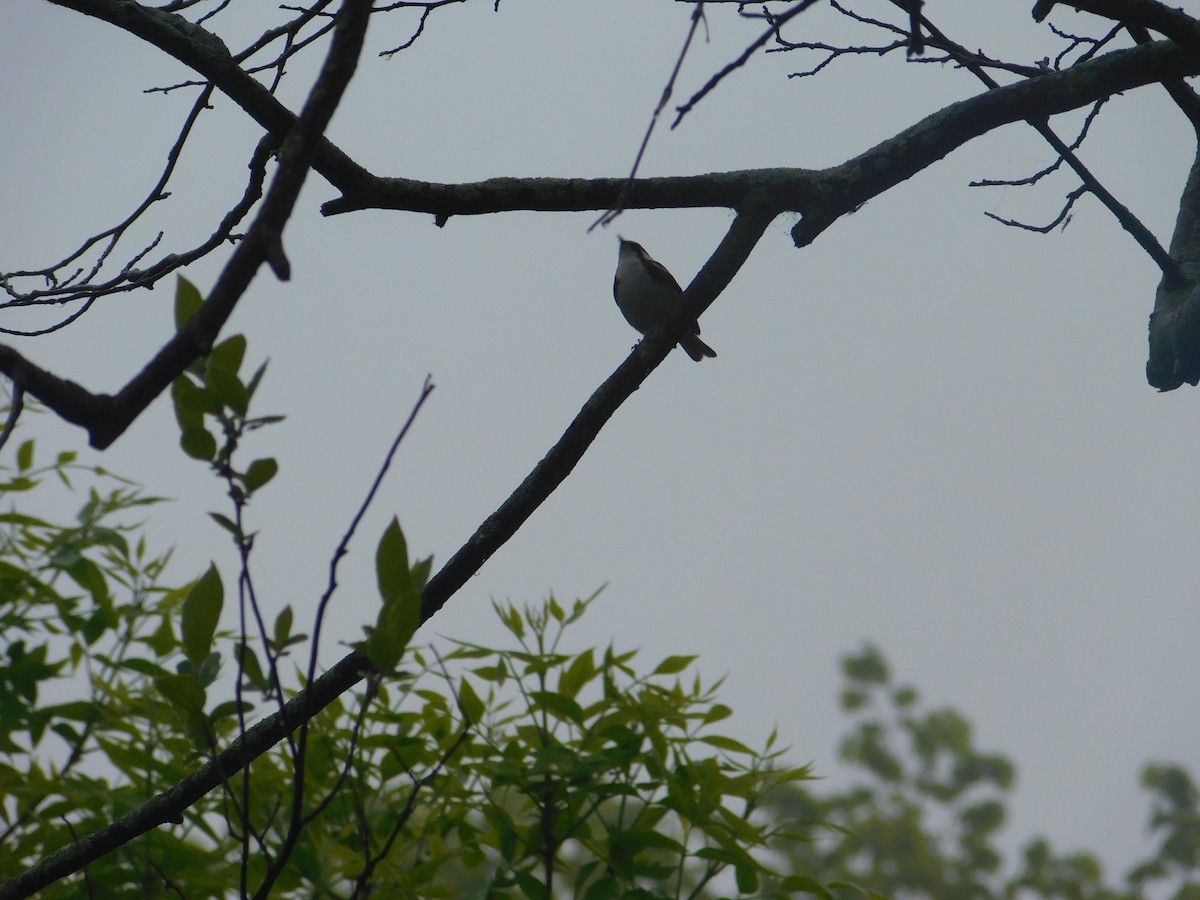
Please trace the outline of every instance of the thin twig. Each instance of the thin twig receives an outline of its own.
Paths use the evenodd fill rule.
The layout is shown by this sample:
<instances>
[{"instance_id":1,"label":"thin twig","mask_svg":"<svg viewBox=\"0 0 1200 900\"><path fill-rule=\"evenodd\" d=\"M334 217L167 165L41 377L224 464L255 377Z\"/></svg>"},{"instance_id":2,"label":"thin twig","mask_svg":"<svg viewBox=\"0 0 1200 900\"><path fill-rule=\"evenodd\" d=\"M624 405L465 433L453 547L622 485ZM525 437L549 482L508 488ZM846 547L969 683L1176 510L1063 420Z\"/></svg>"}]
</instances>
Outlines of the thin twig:
<instances>
[{"instance_id":1,"label":"thin twig","mask_svg":"<svg viewBox=\"0 0 1200 900\"><path fill-rule=\"evenodd\" d=\"M738 57L712 76L704 86L698 91L682 106L677 109L677 117L670 127L674 129L691 110L706 96L710 93L730 74L744 65L754 53L767 43L772 37L777 37L783 25L815 4L819 0L802 0L799 4L780 16L769 17L770 27L744 50Z\"/></svg>"},{"instance_id":2,"label":"thin twig","mask_svg":"<svg viewBox=\"0 0 1200 900\"><path fill-rule=\"evenodd\" d=\"M615 201L588 229L588 234L598 226L606 226L617 218L625 208L630 190L634 182L649 141L661 114L672 96L675 83L700 22L704 19L703 10L703 2L698 2L695 7L685 42L652 116L634 161L631 171Z\"/></svg>"}]
</instances>

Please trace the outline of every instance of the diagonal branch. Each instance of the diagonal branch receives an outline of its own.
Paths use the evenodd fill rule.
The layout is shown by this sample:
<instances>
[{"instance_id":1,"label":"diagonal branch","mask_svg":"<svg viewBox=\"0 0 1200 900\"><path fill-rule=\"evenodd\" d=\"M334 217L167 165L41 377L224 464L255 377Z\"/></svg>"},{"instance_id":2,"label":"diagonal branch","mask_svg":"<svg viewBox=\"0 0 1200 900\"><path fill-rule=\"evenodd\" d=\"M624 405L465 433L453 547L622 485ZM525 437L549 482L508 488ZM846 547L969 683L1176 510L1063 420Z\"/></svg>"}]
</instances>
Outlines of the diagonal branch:
<instances>
[{"instance_id":1,"label":"diagonal branch","mask_svg":"<svg viewBox=\"0 0 1200 900\"><path fill-rule=\"evenodd\" d=\"M517 530L570 473L611 416L665 358L686 329L729 284L775 215L769 208L758 207L737 216L721 244L685 292L686 303L675 320L648 335L590 397L560 438L506 501L480 525L474 534L427 584L423 597L422 621L431 618Z\"/></svg>"},{"instance_id":2,"label":"diagonal branch","mask_svg":"<svg viewBox=\"0 0 1200 900\"><path fill-rule=\"evenodd\" d=\"M1069 7L1128 25L1138 25L1158 32L1195 53L1200 52L1200 22L1177 8L1172 8L1156 0L1059 0L1057 5ZM1034 18L1041 22L1048 11L1035 7Z\"/></svg>"},{"instance_id":3,"label":"diagonal branch","mask_svg":"<svg viewBox=\"0 0 1200 900\"><path fill-rule=\"evenodd\" d=\"M677 318L652 332L592 395L561 438L499 509L490 516L427 584L423 597L422 623L436 613L564 480L613 414L663 360L692 321L709 306L734 277L774 217L768 207L754 207L738 215L722 243L686 291L687 302ZM365 676L371 667L361 654L353 651L290 700L283 709L258 722L197 771L112 824L50 855L39 865L0 886L0 900L23 898L80 869L158 826L178 819L181 813L303 725Z\"/></svg>"},{"instance_id":4,"label":"diagonal branch","mask_svg":"<svg viewBox=\"0 0 1200 900\"><path fill-rule=\"evenodd\" d=\"M1200 71L1200 55L1193 54L1166 40L1140 47L1114 51L1063 72L1055 72L996 89L947 106L863 154L824 174L831 176L821 181L821 203L808 206L806 218L793 229L798 243L811 241L823 226L914 175L972 139L1005 124L1042 119L1135 87L1181 77Z\"/></svg>"},{"instance_id":5,"label":"diagonal branch","mask_svg":"<svg viewBox=\"0 0 1200 900\"><path fill-rule=\"evenodd\" d=\"M36 866L0 885L0 900L13 900L26 897L71 874L158 826L178 819L182 812L299 727L305 716L316 715L361 678L366 664L361 657L351 654L339 662L309 688L290 700L284 709L258 723L191 775L110 825L53 853Z\"/></svg>"},{"instance_id":6,"label":"diagonal branch","mask_svg":"<svg viewBox=\"0 0 1200 900\"><path fill-rule=\"evenodd\" d=\"M1024 120L1033 127L1078 176L1086 189L1096 197L1114 216L1122 227L1155 262L1169 281L1176 282L1182 278L1180 267L1152 233L1131 210L1117 199L1086 166L1074 151L1074 147L1067 145L1051 128L1046 118L1030 116ZM929 35L992 91L1001 90L1000 86L982 66L973 61L967 49L952 41L927 20L923 20ZM1077 65L1067 70L1064 75L1079 70ZM903 0L891 0L897 5L903 5ZM1082 133L1076 145L1084 139ZM1097 101L1106 99L1098 96Z\"/></svg>"},{"instance_id":7,"label":"diagonal branch","mask_svg":"<svg viewBox=\"0 0 1200 900\"><path fill-rule=\"evenodd\" d=\"M301 115L279 150L279 168L255 221L228 261L201 310L185 325L117 395L93 394L75 383L39 368L12 348L0 345L0 370L54 410L62 418L87 429L92 447L107 448L133 421L194 360L208 353L221 329L264 262L268 262L280 278L286 280L289 268L283 251L282 234L314 158L323 134L355 70L371 5L369 0L347 0L324 66L313 87Z\"/></svg>"}]
</instances>

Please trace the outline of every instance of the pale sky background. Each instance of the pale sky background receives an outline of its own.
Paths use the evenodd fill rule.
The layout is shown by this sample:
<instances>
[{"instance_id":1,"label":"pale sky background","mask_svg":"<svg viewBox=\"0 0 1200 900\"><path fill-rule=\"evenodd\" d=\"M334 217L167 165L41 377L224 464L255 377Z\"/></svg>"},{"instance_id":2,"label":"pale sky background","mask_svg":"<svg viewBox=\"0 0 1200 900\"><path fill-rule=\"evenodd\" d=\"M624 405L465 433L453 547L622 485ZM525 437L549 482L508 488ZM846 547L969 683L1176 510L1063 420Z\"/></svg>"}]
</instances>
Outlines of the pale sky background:
<instances>
[{"instance_id":1,"label":"pale sky background","mask_svg":"<svg viewBox=\"0 0 1200 900\"><path fill-rule=\"evenodd\" d=\"M970 179L1024 176L1050 162L1053 152L1026 126L987 135L835 225L808 250L795 250L780 219L701 325L720 358L697 365L676 352L620 410L566 483L418 636L502 642L489 599L540 602L551 590L565 602L609 585L574 637L580 646L642 647L647 666L670 653L697 653L706 680L729 675L720 697L737 711L729 732L758 745L776 723L793 759L837 779L839 656L871 640L932 705L952 705L975 723L978 745L1016 760L1020 779L1006 841L1046 833L1059 849L1097 850L1113 875L1144 854L1147 799L1136 783L1143 762L1176 761L1200 770L1195 523L1200 398L1191 388L1160 396L1145 383L1146 327L1158 271L1097 202L1082 200L1068 229L1043 237L1002 227L982 213L1048 222L1075 181L1061 176L1035 188L969 189ZM387 519L399 514L413 551L444 562L526 475L636 339L610 298L618 232L642 243L686 285L730 224L727 211L633 211L608 230L586 233L596 214L517 214L455 219L439 230L427 215L369 212L323 219L316 207L337 194L312 175L285 236L294 280L282 285L263 270L230 325L248 335L250 361L272 360L257 408L289 419L248 442L251 456L276 455L283 470L252 506L259 591L271 615L285 603L310 611L326 582L328 559L428 372L437 386L346 563L324 660L331 663L374 617L373 546ZM626 174L686 32L690 6L643 0L567 3L505 1L496 15L481 1L435 12L417 45L388 62L366 57L330 132L344 150L377 173L453 183L500 175L615 176ZM194 92L142 95L142 88L189 79L181 65L108 25L32 0L0 7L0 104L7 127L0 143L0 269L41 267L124 215L153 183ZM672 132L660 125L641 171L646 177L767 166L834 165L979 87L969 74L941 65L906 65L901 54L840 61L812 80L785 77L814 61L792 53L757 57ZM1143 89L1112 100L1084 148L1084 159L1166 244L1195 141L1161 89ZM219 483L179 451L169 400L163 396L98 462L180 502L152 513L160 545L176 544L175 581L192 578L214 557L231 585L234 553L205 512L225 509ZM17 345L33 359L96 390L119 388L171 331L172 283L147 294L107 299L66 333ZM257 128L222 96L201 123L172 191L138 236L165 229L168 250L193 246L240 193ZM928 15L961 43L1031 63L1059 48L1022 5L932 0ZM679 79L679 103L759 33L725 6L709 9L710 43L698 42ZM235 48L278 17L274 4L244 4L216 21ZM40 418L30 430L49 451L85 448L84 433ZM378 16L368 37L372 53L405 41L414 18ZM294 65L281 97L296 110L320 53ZM823 8L800 17L792 39L837 36ZM227 251L185 273L207 292ZM1085 18L1057 12L1059 25L1085 31ZM1080 116L1054 121L1070 141Z\"/></svg>"}]
</instances>

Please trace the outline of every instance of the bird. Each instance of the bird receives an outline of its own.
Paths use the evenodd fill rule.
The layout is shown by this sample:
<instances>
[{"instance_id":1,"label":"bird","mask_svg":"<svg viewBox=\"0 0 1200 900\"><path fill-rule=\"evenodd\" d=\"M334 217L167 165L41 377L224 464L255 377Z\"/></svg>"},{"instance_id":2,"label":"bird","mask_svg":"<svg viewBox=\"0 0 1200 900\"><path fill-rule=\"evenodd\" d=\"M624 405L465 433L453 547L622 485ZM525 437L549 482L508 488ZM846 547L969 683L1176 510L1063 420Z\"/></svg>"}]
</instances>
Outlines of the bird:
<instances>
[{"instance_id":1,"label":"bird","mask_svg":"<svg viewBox=\"0 0 1200 900\"><path fill-rule=\"evenodd\" d=\"M671 318L683 303L683 291L675 279L665 267L651 257L641 245L619 237L619 254L613 289L615 301L627 322L643 335ZM699 338L700 330L698 322L693 322L679 343L692 360L699 362L706 357L717 357L716 352Z\"/></svg>"}]
</instances>

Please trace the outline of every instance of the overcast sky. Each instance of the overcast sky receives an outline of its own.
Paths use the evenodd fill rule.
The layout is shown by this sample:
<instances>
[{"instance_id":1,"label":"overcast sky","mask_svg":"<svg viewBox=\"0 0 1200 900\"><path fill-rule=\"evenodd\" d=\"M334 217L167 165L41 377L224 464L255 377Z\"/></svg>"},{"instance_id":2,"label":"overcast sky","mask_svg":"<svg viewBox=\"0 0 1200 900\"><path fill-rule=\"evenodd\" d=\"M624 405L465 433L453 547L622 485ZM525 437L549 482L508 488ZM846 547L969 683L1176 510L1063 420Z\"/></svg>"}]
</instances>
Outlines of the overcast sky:
<instances>
[{"instance_id":1,"label":"overcast sky","mask_svg":"<svg viewBox=\"0 0 1200 900\"><path fill-rule=\"evenodd\" d=\"M1075 182L1063 175L1034 188L970 189L971 179L1023 177L1054 159L1032 129L1016 125L974 143L835 225L811 247L797 252L781 219L701 323L719 357L699 365L674 352L617 414L564 485L420 634L502 642L488 601L540 602L551 590L564 602L608 586L575 638L581 646L642 647L646 664L672 653L697 653L706 679L721 677L739 738L757 745L776 723L794 758L836 778L838 657L871 640L931 704L955 706L976 724L979 745L1015 758L1020 777L1009 840L1045 832L1060 849L1093 848L1118 872L1147 851L1139 766L1152 759L1198 766L1196 549L1198 395L1191 388L1160 396L1145 384L1146 324L1159 274L1100 204L1083 199L1067 229L1041 236L1002 227L983 213L1049 222ZM373 545L389 517L399 515L413 552L444 562L529 471L637 338L611 302L618 233L640 242L686 284L730 225L727 211L634 211L589 234L595 213L458 217L439 230L427 215L371 212L322 219L316 207L337 194L312 175L285 236L294 279L283 285L262 272L229 326L248 335L250 360L271 359L258 410L289 418L250 441L252 456L275 454L282 470L251 508L260 595L269 608L311 609L326 580L327 560L429 372L436 387L345 567L326 663L374 617ZM386 62L367 55L330 136L374 173L452 183L502 175L615 176L626 174L686 33L690 6L642 0L563 4L527 1L439 9L414 47ZM140 93L192 77L179 64L110 26L31 0L0 8L0 73L6 136L0 144L0 269L41 267L123 216L154 182L194 92ZM814 60L772 53L735 74L673 132L660 125L641 169L646 177L768 166L836 165L978 86L951 66L905 64L902 54L838 61L817 78L787 79ZM1161 89L1139 89L1110 102L1082 153L1105 182L1166 244L1195 141ZM160 546L176 545L175 581L192 578L214 557L232 583L234 554L205 512L224 508L220 485L180 452L168 399L162 397L110 451L83 455L179 501L152 514ZM171 331L171 286L106 300L64 334L16 344L36 361L99 391L119 388ZM221 96L186 152L178 179L139 237L164 229L171 251L196 244L240 193L257 130ZM933 3L928 14L961 43L1031 63L1059 49L1020 4ZM726 6L709 10L709 32L682 69L680 102L758 34ZM273 4L242 5L215 20L236 48L278 16ZM414 20L380 15L368 35L372 53L405 41ZM84 434L41 418L32 426L46 450L85 448ZM799 19L793 39L828 38L838 26L820 9ZM316 56L295 66L280 95L298 109ZM226 252L186 272L206 292ZM1085 18L1056 12L1065 28L1086 29ZM1080 116L1053 123L1070 140Z\"/></svg>"}]
</instances>

